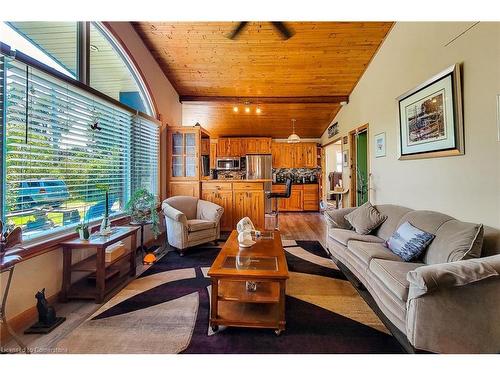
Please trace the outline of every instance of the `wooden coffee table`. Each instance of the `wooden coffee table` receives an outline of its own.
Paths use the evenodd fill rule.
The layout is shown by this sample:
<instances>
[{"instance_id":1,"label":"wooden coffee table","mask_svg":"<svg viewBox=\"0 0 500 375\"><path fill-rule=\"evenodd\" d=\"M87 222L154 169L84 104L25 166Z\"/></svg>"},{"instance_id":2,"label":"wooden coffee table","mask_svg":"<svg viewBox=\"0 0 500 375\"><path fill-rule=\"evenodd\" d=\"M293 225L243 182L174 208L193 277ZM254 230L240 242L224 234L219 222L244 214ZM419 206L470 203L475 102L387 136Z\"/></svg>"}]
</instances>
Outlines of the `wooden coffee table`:
<instances>
[{"instance_id":1,"label":"wooden coffee table","mask_svg":"<svg viewBox=\"0 0 500 375\"><path fill-rule=\"evenodd\" d=\"M278 336L285 328L285 295L286 281L289 277L285 254L278 231L270 232L263 232L263 237L256 239L256 244L249 248L239 248L237 237L238 233L233 231L208 272L212 283L210 325L214 331L218 330L219 325L228 326L264 328L273 328ZM255 283L255 291L248 291L246 282Z\"/></svg>"}]
</instances>

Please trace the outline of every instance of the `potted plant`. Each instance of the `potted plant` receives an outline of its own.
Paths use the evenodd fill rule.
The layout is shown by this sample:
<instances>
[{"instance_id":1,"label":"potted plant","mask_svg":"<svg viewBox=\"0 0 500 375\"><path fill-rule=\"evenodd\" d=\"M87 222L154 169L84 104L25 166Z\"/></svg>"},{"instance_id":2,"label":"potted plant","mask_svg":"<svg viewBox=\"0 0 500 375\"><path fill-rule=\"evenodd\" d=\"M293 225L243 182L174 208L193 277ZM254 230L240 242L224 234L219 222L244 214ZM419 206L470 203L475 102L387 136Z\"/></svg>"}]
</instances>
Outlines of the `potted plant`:
<instances>
[{"instance_id":1,"label":"potted plant","mask_svg":"<svg viewBox=\"0 0 500 375\"><path fill-rule=\"evenodd\" d=\"M135 191L131 198L126 205L126 210L130 215L133 222L142 223L151 222L152 226L152 233L156 239L160 233L159 228L159 216L157 210L157 200L155 196L146 189L140 189Z\"/></svg>"},{"instance_id":2,"label":"potted plant","mask_svg":"<svg viewBox=\"0 0 500 375\"><path fill-rule=\"evenodd\" d=\"M81 222L75 229L78 234L79 234L79 238L82 240L88 240L90 236L90 234L89 227L87 223Z\"/></svg>"}]
</instances>

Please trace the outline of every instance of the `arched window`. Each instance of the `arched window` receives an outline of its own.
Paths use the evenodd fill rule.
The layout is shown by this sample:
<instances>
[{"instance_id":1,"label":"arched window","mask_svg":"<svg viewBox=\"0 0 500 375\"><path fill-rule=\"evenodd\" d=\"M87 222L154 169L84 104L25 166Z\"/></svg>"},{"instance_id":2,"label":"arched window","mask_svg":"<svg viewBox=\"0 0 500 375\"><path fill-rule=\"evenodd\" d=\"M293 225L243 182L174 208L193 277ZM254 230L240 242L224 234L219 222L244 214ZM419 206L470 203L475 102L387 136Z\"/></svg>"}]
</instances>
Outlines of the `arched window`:
<instances>
[{"instance_id":1,"label":"arched window","mask_svg":"<svg viewBox=\"0 0 500 375\"><path fill-rule=\"evenodd\" d=\"M100 23L68 22L0 22L0 200L0 217L6 224L22 227L24 241L35 240L74 230L78 223L98 223L106 211L112 216L126 215L126 203L137 190L146 189L154 195L158 195L159 128L150 98L136 69L120 46Z\"/></svg>"},{"instance_id":2,"label":"arched window","mask_svg":"<svg viewBox=\"0 0 500 375\"><path fill-rule=\"evenodd\" d=\"M74 79L79 80L112 98L134 109L152 116L156 115L151 99L137 69L120 45L100 22L1 22L0 27L1 42ZM90 72L89 77L82 78L78 68ZM88 58L84 58L81 54L86 54ZM88 66L81 67L82 62ZM86 33L90 34L87 39Z\"/></svg>"}]
</instances>

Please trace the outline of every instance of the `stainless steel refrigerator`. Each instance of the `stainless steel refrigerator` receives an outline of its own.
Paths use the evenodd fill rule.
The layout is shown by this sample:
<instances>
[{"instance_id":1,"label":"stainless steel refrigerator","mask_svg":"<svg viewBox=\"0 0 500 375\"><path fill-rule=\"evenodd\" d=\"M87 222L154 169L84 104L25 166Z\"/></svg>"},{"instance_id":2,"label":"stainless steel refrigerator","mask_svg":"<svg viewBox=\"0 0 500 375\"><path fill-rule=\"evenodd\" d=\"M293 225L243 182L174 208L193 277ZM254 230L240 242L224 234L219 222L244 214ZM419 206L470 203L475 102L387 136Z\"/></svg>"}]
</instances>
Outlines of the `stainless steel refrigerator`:
<instances>
[{"instance_id":1,"label":"stainless steel refrigerator","mask_svg":"<svg viewBox=\"0 0 500 375\"><path fill-rule=\"evenodd\" d=\"M265 213L271 213L271 200L266 196L271 192L272 188L272 156L268 154L264 154L260 155L246 155L246 180L264 179L268 179L270 181L264 183L265 205Z\"/></svg>"}]
</instances>

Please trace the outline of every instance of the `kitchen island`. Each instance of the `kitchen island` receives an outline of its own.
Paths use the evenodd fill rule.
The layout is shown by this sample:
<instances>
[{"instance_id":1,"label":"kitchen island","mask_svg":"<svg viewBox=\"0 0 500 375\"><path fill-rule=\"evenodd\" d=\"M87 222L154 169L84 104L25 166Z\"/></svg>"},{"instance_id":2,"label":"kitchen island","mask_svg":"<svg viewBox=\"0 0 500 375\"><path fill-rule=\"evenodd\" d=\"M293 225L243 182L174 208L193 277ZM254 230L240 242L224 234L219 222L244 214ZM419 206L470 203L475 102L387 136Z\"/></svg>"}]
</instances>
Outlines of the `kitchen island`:
<instances>
[{"instance_id":1,"label":"kitchen island","mask_svg":"<svg viewBox=\"0 0 500 375\"><path fill-rule=\"evenodd\" d=\"M212 179L210 180L202 180L201 193L201 199L216 203L224 208L224 213L221 219L221 231L230 231L235 229L237 221L246 216L250 218L257 229L264 229L265 225L265 202L264 183L272 181L268 179L257 179L253 180L239 179Z\"/></svg>"}]
</instances>

